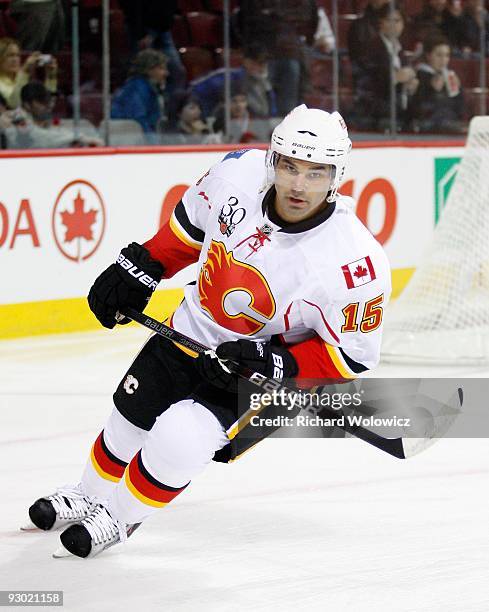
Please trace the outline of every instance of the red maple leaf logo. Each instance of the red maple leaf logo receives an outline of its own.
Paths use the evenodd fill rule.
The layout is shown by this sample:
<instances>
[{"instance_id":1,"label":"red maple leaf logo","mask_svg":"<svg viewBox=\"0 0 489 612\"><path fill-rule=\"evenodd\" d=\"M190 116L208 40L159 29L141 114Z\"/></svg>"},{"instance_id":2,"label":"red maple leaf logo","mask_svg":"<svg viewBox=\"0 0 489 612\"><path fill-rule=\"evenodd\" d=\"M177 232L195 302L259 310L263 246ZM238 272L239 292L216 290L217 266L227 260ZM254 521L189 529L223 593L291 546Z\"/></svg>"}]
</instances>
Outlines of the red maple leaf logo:
<instances>
[{"instance_id":1,"label":"red maple leaf logo","mask_svg":"<svg viewBox=\"0 0 489 612\"><path fill-rule=\"evenodd\" d=\"M360 265L357 265L357 266L354 273L353 273L355 277L359 279L364 277L367 276L368 272L366 268Z\"/></svg>"},{"instance_id":2,"label":"red maple leaf logo","mask_svg":"<svg viewBox=\"0 0 489 612\"><path fill-rule=\"evenodd\" d=\"M79 191L77 196L74 201L74 208L73 212L66 211L60 212L61 216L62 224L67 228L65 238L65 242L70 242L76 238L84 238L89 241L93 240L92 226L95 222L98 210L93 210L85 211L85 201L81 196Z\"/></svg>"}]
</instances>

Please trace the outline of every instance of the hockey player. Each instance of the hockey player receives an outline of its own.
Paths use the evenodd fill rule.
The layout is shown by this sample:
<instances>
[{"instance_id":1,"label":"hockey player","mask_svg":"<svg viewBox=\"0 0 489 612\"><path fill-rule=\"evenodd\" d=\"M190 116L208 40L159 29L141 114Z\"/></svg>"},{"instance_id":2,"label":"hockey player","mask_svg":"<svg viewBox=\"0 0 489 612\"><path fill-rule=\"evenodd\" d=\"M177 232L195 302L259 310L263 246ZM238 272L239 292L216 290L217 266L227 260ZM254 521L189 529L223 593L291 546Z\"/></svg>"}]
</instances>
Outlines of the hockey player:
<instances>
[{"instance_id":1,"label":"hockey player","mask_svg":"<svg viewBox=\"0 0 489 612\"><path fill-rule=\"evenodd\" d=\"M216 350L217 354L197 355L154 334L135 359L113 396L115 407L94 444L80 483L36 501L28 510L33 526L49 531L64 526L58 555L94 556L113 544L124 541L141 522L179 495L213 458L225 462L237 457L250 443L230 434L239 414L235 378L224 365L229 359L271 378L350 379L378 364L383 311L390 295L390 269L382 248L354 214L352 200L337 193L352 144L341 115L301 106L293 110L274 130L269 151L242 150L229 153L185 193L168 222L144 246L132 242L95 281L88 296L89 306L103 326L110 328L129 321L119 314L128 306L142 311L158 283L191 263L198 262L197 281L186 286L184 299L169 321L171 327Z\"/></svg>"}]
</instances>

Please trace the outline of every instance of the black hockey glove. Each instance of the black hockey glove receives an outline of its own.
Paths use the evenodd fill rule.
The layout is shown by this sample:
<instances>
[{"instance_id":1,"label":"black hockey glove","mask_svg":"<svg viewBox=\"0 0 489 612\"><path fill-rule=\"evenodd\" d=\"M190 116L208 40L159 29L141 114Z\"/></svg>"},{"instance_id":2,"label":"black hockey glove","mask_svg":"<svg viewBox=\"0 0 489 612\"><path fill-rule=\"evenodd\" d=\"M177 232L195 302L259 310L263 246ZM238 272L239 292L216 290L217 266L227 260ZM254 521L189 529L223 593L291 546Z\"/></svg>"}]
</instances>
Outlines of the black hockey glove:
<instances>
[{"instance_id":1,"label":"black hockey glove","mask_svg":"<svg viewBox=\"0 0 489 612\"><path fill-rule=\"evenodd\" d=\"M214 386L237 393L238 383L238 376L228 372L220 361L230 360L261 374L265 376L279 381L296 376L298 372L298 367L294 357L288 350L283 347L272 346L269 342L257 342L241 339L236 341L226 342L217 347L216 352L218 359L208 354L200 354L196 362L197 367L201 375Z\"/></svg>"},{"instance_id":2,"label":"black hockey glove","mask_svg":"<svg viewBox=\"0 0 489 612\"><path fill-rule=\"evenodd\" d=\"M131 321L126 317L116 320L116 315L119 310L127 307L131 307L139 311L143 311L164 272L162 264L152 259L147 249L134 242L122 249L116 262L103 271L93 284L88 295L88 301L89 307L103 326L112 329L116 323L125 324Z\"/></svg>"}]
</instances>

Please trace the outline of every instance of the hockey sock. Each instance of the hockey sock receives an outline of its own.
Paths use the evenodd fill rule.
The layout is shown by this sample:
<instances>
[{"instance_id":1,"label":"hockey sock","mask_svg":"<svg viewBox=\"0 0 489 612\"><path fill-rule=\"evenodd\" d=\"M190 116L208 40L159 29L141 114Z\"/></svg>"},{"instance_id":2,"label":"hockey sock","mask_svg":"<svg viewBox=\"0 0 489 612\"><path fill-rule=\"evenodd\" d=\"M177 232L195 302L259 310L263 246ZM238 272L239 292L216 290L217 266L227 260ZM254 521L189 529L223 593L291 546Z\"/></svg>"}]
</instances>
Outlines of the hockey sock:
<instances>
[{"instance_id":1,"label":"hockey sock","mask_svg":"<svg viewBox=\"0 0 489 612\"><path fill-rule=\"evenodd\" d=\"M171 406L159 417L147 437L142 448L131 461L125 472L124 477L115 488L109 500L109 509L117 519L128 524L139 523L167 504L186 488L190 480L202 472L212 459L215 452L229 442L223 427L218 420L207 408L192 400L186 399Z\"/></svg>"},{"instance_id":2,"label":"hockey sock","mask_svg":"<svg viewBox=\"0 0 489 612\"><path fill-rule=\"evenodd\" d=\"M128 524L138 523L152 514L158 509L164 507L186 488L188 482L179 487L172 487L161 482L149 473L142 460L142 453L140 450L129 464L125 472L124 479L115 490L109 501L109 508L118 519Z\"/></svg>"},{"instance_id":3,"label":"hockey sock","mask_svg":"<svg viewBox=\"0 0 489 612\"><path fill-rule=\"evenodd\" d=\"M87 494L107 499L111 494L123 475L126 467L131 458L142 446L147 435L147 432L133 425L122 416L115 408L107 421L105 427L94 442L81 481L83 489Z\"/></svg>"}]
</instances>

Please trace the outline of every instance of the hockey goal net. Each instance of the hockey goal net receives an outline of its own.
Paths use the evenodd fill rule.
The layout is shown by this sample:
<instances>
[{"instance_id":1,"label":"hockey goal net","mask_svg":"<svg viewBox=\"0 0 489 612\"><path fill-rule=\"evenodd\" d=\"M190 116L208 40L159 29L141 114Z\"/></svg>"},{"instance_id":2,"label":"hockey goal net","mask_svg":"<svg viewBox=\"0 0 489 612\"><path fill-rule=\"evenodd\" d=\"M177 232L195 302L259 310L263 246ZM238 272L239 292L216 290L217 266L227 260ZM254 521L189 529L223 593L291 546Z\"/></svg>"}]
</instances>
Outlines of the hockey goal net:
<instances>
[{"instance_id":1,"label":"hockey goal net","mask_svg":"<svg viewBox=\"0 0 489 612\"><path fill-rule=\"evenodd\" d=\"M472 118L465 150L445 206L433 235L433 239L405 290L386 315L382 353L384 361L472 364L489 362L489 116Z\"/></svg>"}]
</instances>

